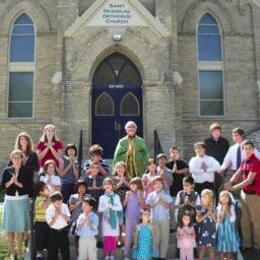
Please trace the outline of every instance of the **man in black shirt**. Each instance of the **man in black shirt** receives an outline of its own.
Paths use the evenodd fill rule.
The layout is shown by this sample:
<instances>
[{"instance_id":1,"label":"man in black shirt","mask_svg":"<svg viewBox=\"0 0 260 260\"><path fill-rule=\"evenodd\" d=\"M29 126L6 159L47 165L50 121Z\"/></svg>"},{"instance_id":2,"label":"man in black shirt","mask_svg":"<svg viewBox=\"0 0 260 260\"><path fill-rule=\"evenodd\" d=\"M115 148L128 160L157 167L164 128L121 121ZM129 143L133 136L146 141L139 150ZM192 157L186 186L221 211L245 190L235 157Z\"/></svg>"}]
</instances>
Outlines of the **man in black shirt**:
<instances>
[{"instance_id":1,"label":"man in black shirt","mask_svg":"<svg viewBox=\"0 0 260 260\"><path fill-rule=\"evenodd\" d=\"M229 148L229 144L228 140L222 137L221 134L221 125L217 123L213 123L210 127L210 129L211 137L207 138L204 142L206 146L206 154L215 158L220 164L221 165Z\"/></svg>"},{"instance_id":2,"label":"man in black shirt","mask_svg":"<svg viewBox=\"0 0 260 260\"><path fill-rule=\"evenodd\" d=\"M204 142L206 146L206 154L216 159L220 164L221 165L224 159L229 148L229 144L228 140L222 137L221 134L221 125L218 123L214 123L210 125L210 129L211 137L207 138ZM223 178L220 174L216 173L215 174L215 188L216 204L218 201L218 191L220 190L223 185Z\"/></svg>"}]
</instances>

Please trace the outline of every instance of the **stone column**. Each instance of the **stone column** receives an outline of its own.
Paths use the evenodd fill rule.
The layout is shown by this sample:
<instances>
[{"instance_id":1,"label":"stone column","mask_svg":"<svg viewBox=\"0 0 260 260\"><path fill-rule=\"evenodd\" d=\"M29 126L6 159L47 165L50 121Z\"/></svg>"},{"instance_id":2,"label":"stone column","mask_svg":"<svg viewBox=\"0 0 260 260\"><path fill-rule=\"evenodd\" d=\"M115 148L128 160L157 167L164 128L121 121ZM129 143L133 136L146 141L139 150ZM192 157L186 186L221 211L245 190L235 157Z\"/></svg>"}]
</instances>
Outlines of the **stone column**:
<instances>
[{"instance_id":1,"label":"stone column","mask_svg":"<svg viewBox=\"0 0 260 260\"><path fill-rule=\"evenodd\" d=\"M153 151L154 139L154 130L157 130L162 147L165 153L167 154L170 147L174 144L176 140L175 125L175 101L174 103L175 95L175 90L170 82L150 82L146 81L144 84L144 123L146 130L146 137L147 141L150 151Z\"/></svg>"}]
</instances>

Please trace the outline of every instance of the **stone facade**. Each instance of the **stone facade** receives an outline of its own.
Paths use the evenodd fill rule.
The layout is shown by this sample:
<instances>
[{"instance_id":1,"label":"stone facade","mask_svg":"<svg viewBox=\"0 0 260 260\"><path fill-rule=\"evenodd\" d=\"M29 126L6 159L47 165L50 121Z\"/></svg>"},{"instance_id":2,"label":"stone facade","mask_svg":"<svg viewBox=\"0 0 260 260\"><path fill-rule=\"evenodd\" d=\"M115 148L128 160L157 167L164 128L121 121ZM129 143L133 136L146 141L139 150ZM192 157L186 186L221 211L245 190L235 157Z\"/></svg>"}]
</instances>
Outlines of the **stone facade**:
<instances>
[{"instance_id":1,"label":"stone facade","mask_svg":"<svg viewBox=\"0 0 260 260\"><path fill-rule=\"evenodd\" d=\"M89 27L83 23L79 26L80 20L90 9L95 0L0 0L0 131L0 158L5 161L13 146L15 136L22 130L28 131L36 142L45 123L54 123L57 127L58 133L64 143L71 142L78 143L80 130L83 129L84 151L86 151L91 143L91 101L92 77L96 68L103 59L114 52L120 52L133 61L140 72L143 83L143 113L144 135L151 150L153 146L153 131L157 129L165 153L171 145L176 144L183 148L186 159L192 155L194 142L207 136L209 124L216 121L223 124L223 134L229 138L231 129L239 125L250 133L259 126L260 112L260 88L256 82L260 82L260 8L254 0L215 1L189 0L136 0L132 2L140 2L145 8L140 10L140 15L150 23L147 28L137 27L128 28L119 44L115 44L108 29L101 27ZM17 17L23 12L27 13L33 20L37 29L33 119L10 119L7 115L8 72L9 64L8 60L10 28ZM224 75L224 91L225 115L220 117L199 117L198 80L198 69L196 47L196 30L199 19L205 12L210 12L220 24L222 32ZM182 84L176 84L175 72L179 72L183 80ZM62 75L61 81L55 84L54 75Z\"/></svg>"}]
</instances>

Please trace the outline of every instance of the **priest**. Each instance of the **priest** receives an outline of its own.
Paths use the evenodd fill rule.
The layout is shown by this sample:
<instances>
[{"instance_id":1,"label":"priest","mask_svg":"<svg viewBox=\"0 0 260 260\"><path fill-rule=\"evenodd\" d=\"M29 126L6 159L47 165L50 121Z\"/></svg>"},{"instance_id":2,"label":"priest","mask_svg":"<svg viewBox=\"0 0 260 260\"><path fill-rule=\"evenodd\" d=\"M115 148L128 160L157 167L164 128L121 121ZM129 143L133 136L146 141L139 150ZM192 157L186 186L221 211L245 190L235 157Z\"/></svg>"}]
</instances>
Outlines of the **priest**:
<instances>
[{"instance_id":1,"label":"priest","mask_svg":"<svg viewBox=\"0 0 260 260\"><path fill-rule=\"evenodd\" d=\"M148 160L149 156L146 144L144 140L140 137L136 135L137 125L132 121L128 121L125 126L125 130L127 134L124 138L120 139L115 150L113 163L114 165L118 162L121 161L125 162L127 166L127 170L130 178L139 177L143 175L146 170Z\"/></svg>"}]
</instances>

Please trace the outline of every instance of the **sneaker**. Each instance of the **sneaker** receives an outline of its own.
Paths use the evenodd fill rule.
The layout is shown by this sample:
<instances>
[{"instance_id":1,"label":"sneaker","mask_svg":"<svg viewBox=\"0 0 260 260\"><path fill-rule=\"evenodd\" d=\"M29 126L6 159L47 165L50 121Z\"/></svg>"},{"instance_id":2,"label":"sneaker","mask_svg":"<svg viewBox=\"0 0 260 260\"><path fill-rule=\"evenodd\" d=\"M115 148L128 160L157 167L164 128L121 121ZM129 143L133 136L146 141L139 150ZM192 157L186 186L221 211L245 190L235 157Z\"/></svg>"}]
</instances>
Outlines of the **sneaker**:
<instances>
[{"instance_id":1,"label":"sneaker","mask_svg":"<svg viewBox=\"0 0 260 260\"><path fill-rule=\"evenodd\" d=\"M110 256L110 260L115 260L115 257L114 256Z\"/></svg>"},{"instance_id":2,"label":"sneaker","mask_svg":"<svg viewBox=\"0 0 260 260\"><path fill-rule=\"evenodd\" d=\"M36 258L36 260L43 260L43 255L41 253L37 253Z\"/></svg>"},{"instance_id":3,"label":"sneaker","mask_svg":"<svg viewBox=\"0 0 260 260\"><path fill-rule=\"evenodd\" d=\"M127 254L125 257L124 255L124 260L130 260L130 258Z\"/></svg>"}]
</instances>

